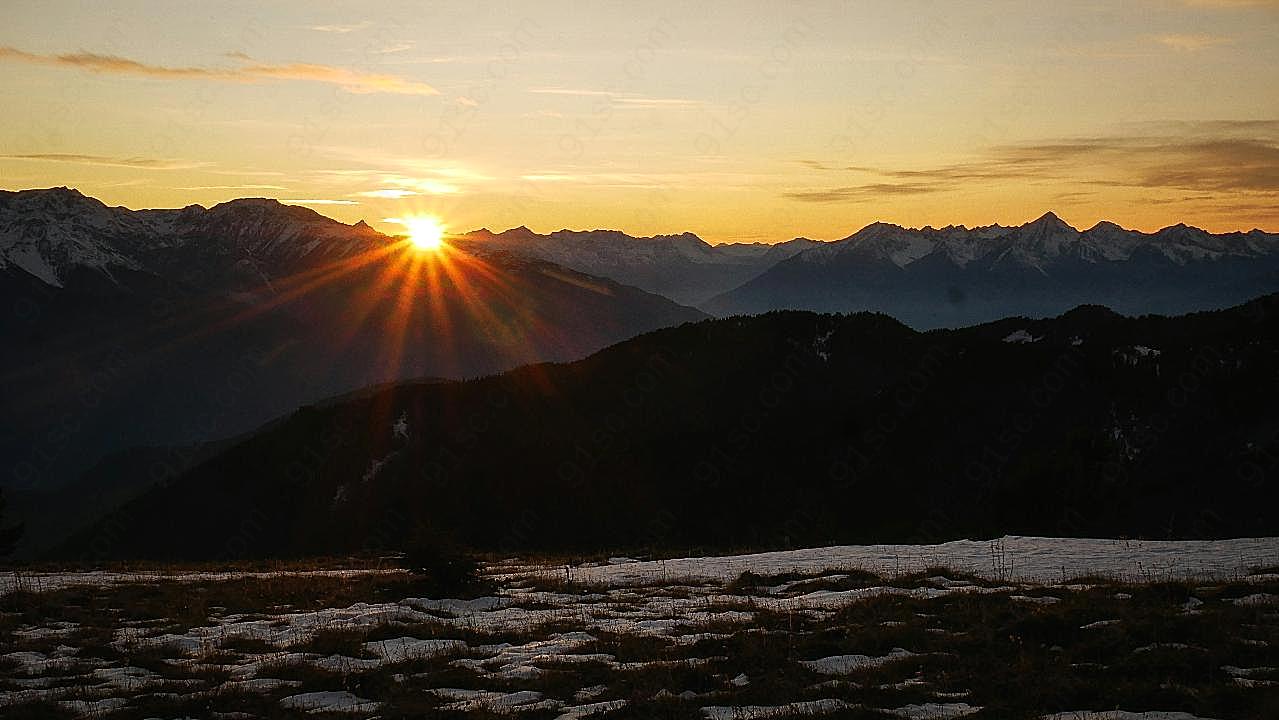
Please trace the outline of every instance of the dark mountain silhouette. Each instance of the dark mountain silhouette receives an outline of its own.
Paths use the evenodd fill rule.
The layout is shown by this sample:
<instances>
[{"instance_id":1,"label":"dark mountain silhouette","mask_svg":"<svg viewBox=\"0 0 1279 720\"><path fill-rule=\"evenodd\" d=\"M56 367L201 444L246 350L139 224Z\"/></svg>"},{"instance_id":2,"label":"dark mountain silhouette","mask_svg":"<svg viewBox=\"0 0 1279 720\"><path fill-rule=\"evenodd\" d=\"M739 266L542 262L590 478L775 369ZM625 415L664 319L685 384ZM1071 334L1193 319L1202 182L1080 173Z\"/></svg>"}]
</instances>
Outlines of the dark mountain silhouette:
<instances>
[{"instance_id":1,"label":"dark mountain silhouette","mask_svg":"<svg viewBox=\"0 0 1279 720\"><path fill-rule=\"evenodd\" d=\"M1279 294L1231 309L1176 317L1125 317L1101 307L1083 306L1050 320L1009 319L965 329L919 333L884 315L787 312L700 322L642 335L574 363L535 365L474 381L399 384L356 399L306 408L198 464L83 532L62 550L72 557L226 558L338 553L399 547L416 526L427 525L475 547L497 550L802 546L844 542L927 541L1009 534L1174 537L1266 536L1279 532L1279 374Z\"/></svg>"},{"instance_id":2,"label":"dark mountain silhouette","mask_svg":"<svg viewBox=\"0 0 1279 720\"><path fill-rule=\"evenodd\" d=\"M641 332L706 317L703 313L649 293L523 256L494 251L479 257L454 248L440 254L422 253L361 223L349 227L307 209L260 199L237 200L212 207L135 211L106 205L66 188L0 193L0 391L5 399L0 408L0 485L47 490L73 478L103 455L130 447L165 445L231 437L309 402L378 383L426 376L475 377L538 361L574 359Z\"/></svg>"},{"instance_id":3,"label":"dark mountain silhouette","mask_svg":"<svg viewBox=\"0 0 1279 720\"><path fill-rule=\"evenodd\" d=\"M885 223L875 223L842 240L811 249L782 261L742 285L699 306L717 315L757 313L778 309L803 309L827 312L883 311L918 329L964 326L1011 315L1053 316L1079 304L1102 304L1128 314L1172 314L1227 307L1279 289L1279 237L1259 231L1216 235L1180 224L1148 235L1103 222L1081 233L1049 212L1037 220L1018 227L989 226L909 229Z\"/></svg>"}]
</instances>

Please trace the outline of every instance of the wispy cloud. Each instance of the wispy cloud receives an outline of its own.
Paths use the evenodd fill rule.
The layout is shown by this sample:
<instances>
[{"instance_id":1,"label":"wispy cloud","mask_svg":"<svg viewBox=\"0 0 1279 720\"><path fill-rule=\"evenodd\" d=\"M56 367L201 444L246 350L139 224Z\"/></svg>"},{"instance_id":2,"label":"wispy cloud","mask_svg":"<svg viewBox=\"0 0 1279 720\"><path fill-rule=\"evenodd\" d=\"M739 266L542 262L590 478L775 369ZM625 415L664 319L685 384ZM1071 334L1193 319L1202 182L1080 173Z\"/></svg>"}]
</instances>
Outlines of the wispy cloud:
<instances>
[{"instance_id":1,"label":"wispy cloud","mask_svg":"<svg viewBox=\"0 0 1279 720\"><path fill-rule=\"evenodd\" d=\"M209 170L210 173L221 175L241 177L282 177L286 174L281 171L243 170Z\"/></svg>"},{"instance_id":2,"label":"wispy cloud","mask_svg":"<svg viewBox=\"0 0 1279 720\"><path fill-rule=\"evenodd\" d=\"M453 194L459 192L459 188L455 183L435 178L415 176L395 175L385 175L380 178L380 182L384 184L394 186L394 189L388 189L380 192L410 192L410 194Z\"/></svg>"},{"instance_id":3,"label":"wispy cloud","mask_svg":"<svg viewBox=\"0 0 1279 720\"><path fill-rule=\"evenodd\" d=\"M627 93L604 90L576 88L553 86L542 86L527 89L532 94L606 98L621 105L637 107L689 107L705 105L703 101L695 99L656 97L633 93Z\"/></svg>"},{"instance_id":4,"label":"wispy cloud","mask_svg":"<svg viewBox=\"0 0 1279 720\"><path fill-rule=\"evenodd\" d=\"M455 194L474 186L488 182L494 178L465 166L454 163L447 164L419 157L382 153L366 148L351 146L325 146L318 149L325 154L351 163L356 166L313 171L310 175L313 182L342 188L342 193L351 193L355 188L366 187L358 193L376 193L376 195L354 195L356 196L389 198L403 191L421 195Z\"/></svg>"},{"instance_id":5,"label":"wispy cloud","mask_svg":"<svg viewBox=\"0 0 1279 720\"><path fill-rule=\"evenodd\" d=\"M84 154L56 153L37 153L35 154L12 154L0 155L0 159L31 161L73 163L77 164L159 170L191 169L206 167L212 163L167 159L160 159L140 157L118 157Z\"/></svg>"},{"instance_id":6,"label":"wispy cloud","mask_svg":"<svg viewBox=\"0 0 1279 720\"><path fill-rule=\"evenodd\" d=\"M783 197L797 201L818 203L837 202L859 202L880 199L888 196L917 195L941 192L952 190L952 186L941 183L869 183L865 184L845 186L821 190L807 191L796 191L783 193Z\"/></svg>"},{"instance_id":7,"label":"wispy cloud","mask_svg":"<svg viewBox=\"0 0 1279 720\"><path fill-rule=\"evenodd\" d=\"M1192 7L1223 8L1239 8L1262 7L1279 8L1279 0L1183 0L1183 4Z\"/></svg>"},{"instance_id":8,"label":"wispy cloud","mask_svg":"<svg viewBox=\"0 0 1279 720\"><path fill-rule=\"evenodd\" d=\"M335 199L281 199L278 201L285 204L306 205L358 205L359 203L351 200Z\"/></svg>"},{"instance_id":9,"label":"wispy cloud","mask_svg":"<svg viewBox=\"0 0 1279 720\"><path fill-rule=\"evenodd\" d=\"M416 46L412 43L398 43L375 50L374 52L378 54L393 54L407 51Z\"/></svg>"},{"instance_id":10,"label":"wispy cloud","mask_svg":"<svg viewBox=\"0 0 1279 720\"><path fill-rule=\"evenodd\" d=\"M0 60L78 69L103 74L116 74L177 79L199 79L230 82L304 81L335 85L350 93L366 94L379 93L417 95L433 95L439 92L430 85L394 75L364 72L330 65L307 63L271 64L257 61L242 53L228 53L227 57L239 62L240 66L229 68L176 67L149 64L122 57L85 52L50 55L32 53L0 45Z\"/></svg>"},{"instance_id":11,"label":"wispy cloud","mask_svg":"<svg viewBox=\"0 0 1279 720\"><path fill-rule=\"evenodd\" d=\"M572 88L554 87L535 87L529 88L528 92L535 94L566 95L573 96L585 96L590 97L595 96L612 97L618 94L610 91Z\"/></svg>"},{"instance_id":12,"label":"wispy cloud","mask_svg":"<svg viewBox=\"0 0 1279 720\"><path fill-rule=\"evenodd\" d=\"M307 26L307 29L319 32L343 34L354 32L368 28L373 25L372 21L365 20L357 23L345 24L330 24Z\"/></svg>"},{"instance_id":13,"label":"wispy cloud","mask_svg":"<svg viewBox=\"0 0 1279 720\"><path fill-rule=\"evenodd\" d=\"M239 185L212 185L179 187L174 189L186 191L221 190L285 190L289 189L283 186L264 184L243 184Z\"/></svg>"},{"instance_id":14,"label":"wispy cloud","mask_svg":"<svg viewBox=\"0 0 1279 720\"><path fill-rule=\"evenodd\" d=\"M416 196L420 194L413 190L398 188L382 189L353 193L354 196L371 198L392 199L401 199L407 197Z\"/></svg>"},{"instance_id":15,"label":"wispy cloud","mask_svg":"<svg viewBox=\"0 0 1279 720\"><path fill-rule=\"evenodd\" d=\"M1166 34L1155 37L1156 42L1179 51L1193 52L1223 45L1234 43L1234 38L1224 36L1207 34Z\"/></svg>"},{"instance_id":16,"label":"wispy cloud","mask_svg":"<svg viewBox=\"0 0 1279 720\"><path fill-rule=\"evenodd\" d=\"M668 190L716 187L727 189L744 189L757 188L765 179L764 175L741 172L690 171L676 172L630 172L600 171L584 167L571 167L562 169L550 168L520 175L519 179L526 182L543 183L577 184L593 188L621 188L630 189L663 188Z\"/></svg>"},{"instance_id":17,"label":"wispy cloud","mask_svg":"<svg viewBox=\"0 0 1279 720\"><path fill-rule=\"evenodd\" d=\"M1058 182L1083 186L1121 187L1274 197L1279 194L1279 121L1219 121L1199 123L1141 124L1129 129L1137 132L992 147L972 161L919 169L882 168L848 165L813 159L799 161L807 167L825 173L836 173L854 178L872 176L866 182L842 184L831 188L784 193L788 199L812 202L861 201L883 196L924 194L976 187L995 187L1012 182Z\"/></svg>"}]
</instances>

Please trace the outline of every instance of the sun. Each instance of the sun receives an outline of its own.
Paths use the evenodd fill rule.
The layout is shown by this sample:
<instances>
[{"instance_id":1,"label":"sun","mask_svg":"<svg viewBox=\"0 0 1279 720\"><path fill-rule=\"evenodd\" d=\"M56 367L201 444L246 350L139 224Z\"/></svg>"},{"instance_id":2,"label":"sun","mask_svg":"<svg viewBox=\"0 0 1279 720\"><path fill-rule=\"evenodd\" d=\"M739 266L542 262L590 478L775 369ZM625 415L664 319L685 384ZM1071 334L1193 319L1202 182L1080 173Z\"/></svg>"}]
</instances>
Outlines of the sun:
<instances>
[{"instance_id":1,"label":"sun","mask_svg":"<svg viewBox=\"0 0 1279 720\"><path fill-rule=\"evenodd\" d=\"M432 251L439 251L443 245L444 228L438 219L432 216L420 216L405 218L402 222L407 231L410 242L419 250Z\"/></svg>"}]
</instances>

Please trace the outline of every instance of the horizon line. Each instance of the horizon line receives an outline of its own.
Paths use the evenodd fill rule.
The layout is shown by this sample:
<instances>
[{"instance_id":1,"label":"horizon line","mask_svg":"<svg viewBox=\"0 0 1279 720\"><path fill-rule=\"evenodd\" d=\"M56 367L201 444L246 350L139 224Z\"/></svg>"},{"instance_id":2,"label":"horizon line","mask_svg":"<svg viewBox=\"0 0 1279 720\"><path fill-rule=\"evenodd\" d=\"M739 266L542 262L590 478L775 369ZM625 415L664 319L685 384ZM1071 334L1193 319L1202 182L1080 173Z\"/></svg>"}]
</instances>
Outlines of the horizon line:
<instances>
[{"instance_id":1,"label":"horizon line","mask_svg":"<svg viewBox=\"0 0 1279 720\"><path fill-rule=\"evenodd\" d=\"M911 225L880 219L869 222L846 236L827 240L798 235L774 241L756 240L730 240L710 242L703 235L691 230L658 233L649 235L633 234L618 227L581 229L562 227L552 230L537 231L523 224L495 232L486 225L460 232L446 232L446 237L462 237L482 232L499 235L522 229L535 235L546 236L567 232L576 233L616 232L635 239L669 238L690 235L712 247L727 245L775 245L801 240L822 243L834 243L844 241L875 225L888 225L908 231L936 231L955 229L971 231L993 228L1020 228L1051 217L1078 233L1087 233L1104 224L1114 225L1125 232L1152 235L1178 227L1192 228L1216 236L1258 232L1268 235L1275 235L1279 233L1258 227L1215 232L1182 222L1166 225L1152 231L1137 230L1103 218L1087 228L1080 228L1061 218L1060 214L1050 209L1036 217L1019 224L1007 225L996 222L971 226L960 223L937 226L931 224ZM61 190L69 191L94 200L110 208L120 208L132 212L180 210L190 207L199 207L206 210L232 202L258 200L275 202L283 206L305 208L333 222L349 227L355 227L361 223L389 237L398 237L402 235L381 230L365 217L349 224L321 212L312 206L346 205L359 204L355 202L312 199L301 200L264 196L241 196L206 206L200 203L169 207L131 207L127 205L109 205L98 197L84 192L77 187L60 185L47 187L11 189L0 188L0 192L14 193L45 192Z\"/></svg>"}]
</instances>

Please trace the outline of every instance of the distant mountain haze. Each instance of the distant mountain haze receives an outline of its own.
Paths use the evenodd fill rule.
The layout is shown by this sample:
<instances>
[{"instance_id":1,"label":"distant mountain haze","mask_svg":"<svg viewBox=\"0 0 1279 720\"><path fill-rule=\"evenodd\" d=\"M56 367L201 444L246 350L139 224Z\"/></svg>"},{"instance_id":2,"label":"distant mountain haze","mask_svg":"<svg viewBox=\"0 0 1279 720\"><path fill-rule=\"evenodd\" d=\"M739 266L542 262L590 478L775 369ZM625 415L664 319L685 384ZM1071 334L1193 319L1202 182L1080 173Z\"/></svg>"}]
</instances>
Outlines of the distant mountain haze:
<instances>
[{"instance_id":1,"label":"distant mountain haze","mask_svg":"<svg viewBox=\"0 0 1279 720\"><path fill-rule=\"evenodd\" d=\"M4 485L30 487L70 480L101 455L133 446L180 443L234 436L306 403L380 382L425 376L463 378L492 373L532 362L574 359L642 332L705 317L703 313L653 294L523 255L487 250L481 257L453 247L439 254L420 252L361 223L346 226L307 209L261 199L236 200L211 207L136 211L106 205L67 188L0 193L0 382L2 389L0 456Z\"/></svg>"},{"instance_id":2,"label":"distant mountain haze","mask_svg":"<svg viewBox=\"0 0 1279 720\"><path fill-rule=\"evenodd\" d=\"M1081 304L1101 304L1127 314L1174 314L1229 306L1279 289L1279 235L1257 231L1216 234L1179 224L1147 235L1104 222L1081 232L1050 213L1020 227L990 226L910 229L877 222L842 240L812 248L782 261L740 286L698 306L716 315L756 313L777 309L805 309L826 312L883 311L916 328L959 327L1011 315L1050 316Z\"/></svg>"},{"instance_id":3,"label":"distant mountain haze","mask_svg":"<svg viewBox=\"0 0 1279 720\"><path fill-rule=\"evenodd\" d=\"M1050 212L1022 226L908 228L878 221L841 240L825 242L799 238L776 244L709 244L691 233L638 238L614 230L535 232L523 227L495 233L485 229L459 235L455 240L467 248L501 248L640 287L721 316L794 308L830 312L881 311L917 328L959 327L1011 315L1052 316L1080 304L1103 304L1126 313L1179 313L1230 306L1279 289L1279 235L1257 231L1216 234L1179 224L1151 233L1128 230L1106 221L1080 232Z\"/></svg>"},{"instance_id":4,"label":"distant mountain haze","mask_svg":"<svg viewBox=\"0 0 1279 720\"><path fill-rule=\"evenodd\" d=\"M523 226L498 233L483 229L457 236L454 241L467 246L485 246L519 252L590 274L606 277L662 295L681 303L695 306L741 285L779 262L824 243L801 238L770 245L762 243L710 245L692 233L636 238L615 230L572 231L561 230L545 235L535 233Z\"/></svg>"}]
</instances>

